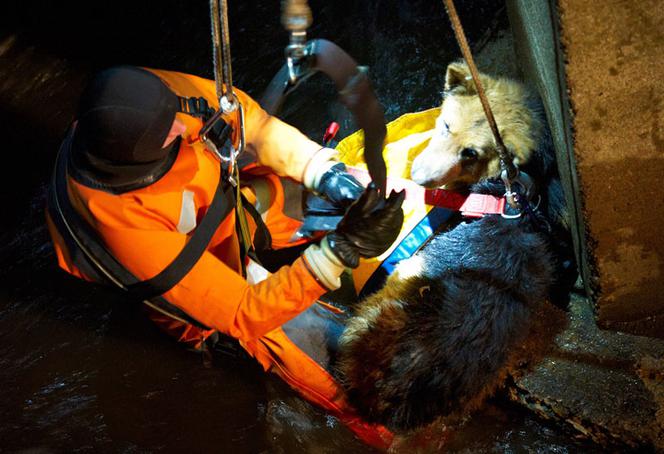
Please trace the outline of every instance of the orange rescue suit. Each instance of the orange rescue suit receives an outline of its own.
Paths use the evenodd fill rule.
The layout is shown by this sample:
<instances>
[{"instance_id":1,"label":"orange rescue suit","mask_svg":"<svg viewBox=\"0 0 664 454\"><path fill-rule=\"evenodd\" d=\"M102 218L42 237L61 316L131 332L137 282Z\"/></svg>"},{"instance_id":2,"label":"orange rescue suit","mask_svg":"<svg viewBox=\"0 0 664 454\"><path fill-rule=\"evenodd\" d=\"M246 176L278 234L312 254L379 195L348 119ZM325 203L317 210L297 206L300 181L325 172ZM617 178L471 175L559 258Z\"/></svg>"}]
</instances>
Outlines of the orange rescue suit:
<instances>
[{"instance_id":1,"label":"orange rescue suit","mask_svg":"<svg viewBox=\"0 0 664 454\"><path fill-rule=\"evenodd\" d=\"M267 370L274 371L305 397L339 417L364 441L375 446L386 447L391 443L392 434L383 427L368 425L355 416L332 376L289 338L281 327L311 306L326 290L310 272L303 256L259 282L250 285L242 275L235 215L233 210L219 226L205 252L190 272L163 297L209 329L203 330L156 312L150 315L161 327L185 342L198 346L216 330L239 340L241 346ZM165 268L182 249L190 233L203 216L212 200L219 178L219 162L197 138L203 121L190 115L179 113L175 117L187 125L177 157L171 169L161 178L149 186L118 194L90 188L69 177L68 194L76 210L100 235L109 251L131 272L140 279L149 279ZM249 183L242 191L250 202L256 202L257 195L250 183L261 180L260 186L269 191L270 204L263 217L272 237L272 247L276 249L294 245L289 240L299 223L283 214L284 194L278 176L301 182L308 160L321 147L294 128L269 115L244 92L234 90L244 110L246 151L257 158L257 164L242 174L242 181ZM219 109L214 82L187 74L150 69L177 95L183 97L204 97L213 108ZM59 265L73 275L89 280L73 263L62 238L49 218L49 230L54 242ZM238 111L223 118L238 134ZM252 236L257 227L249 217Z\"/></svg>"}]
</instances>

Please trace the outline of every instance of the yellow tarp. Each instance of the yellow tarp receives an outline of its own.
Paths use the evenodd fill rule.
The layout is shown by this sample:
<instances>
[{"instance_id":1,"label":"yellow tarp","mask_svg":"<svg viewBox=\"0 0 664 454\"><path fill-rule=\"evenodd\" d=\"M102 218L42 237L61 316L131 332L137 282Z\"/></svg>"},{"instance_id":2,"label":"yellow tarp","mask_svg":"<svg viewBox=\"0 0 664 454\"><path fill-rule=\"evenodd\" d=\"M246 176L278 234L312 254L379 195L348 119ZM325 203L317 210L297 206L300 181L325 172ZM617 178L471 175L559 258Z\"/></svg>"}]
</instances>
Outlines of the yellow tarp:
<instances>
[{"instance_id":1,"label":"yellow tarp","mask_svg":"<svg viewBox=\"0 0 664 454\"><path fill-rule=\"evenodd\" d=\"M406 114L389 123L387 127L386 145L383 154L386 164L388 177L410 178L410 170L413 160L427 145L435 127L435 121L441 111L438 107L424 111ZM356 291L359 291L367 280L379 265L426 214L432 208L424 204L423 200L409 198L403 205L405 221L400 234L392 247L378 258L363 260L358 268L352 271ZM366 165L363 158L364 146L364 132L360 130L343 139L336 147L340 154L340 160L348 166L366 170Z\"/></svg>"},{"instance_id":2,"label":"yellow tarp","mask_svg":"<svg viewBox=\"0 0 664 454\"><path fill-rule=\"evenodd\" d=\"M435 125L435 121L440 112L440 108L433 108L425 111L405 114L387 125L386 145L384 149L383 154L386 163L388 176L395 176L409 179L412 160L427 146ZM340 159L349 166L357 167L366 170L366 165L363 158L364 148L364 130L359 130L342 140L336 147L340 154Z\"/></svg>"}]
</instances>

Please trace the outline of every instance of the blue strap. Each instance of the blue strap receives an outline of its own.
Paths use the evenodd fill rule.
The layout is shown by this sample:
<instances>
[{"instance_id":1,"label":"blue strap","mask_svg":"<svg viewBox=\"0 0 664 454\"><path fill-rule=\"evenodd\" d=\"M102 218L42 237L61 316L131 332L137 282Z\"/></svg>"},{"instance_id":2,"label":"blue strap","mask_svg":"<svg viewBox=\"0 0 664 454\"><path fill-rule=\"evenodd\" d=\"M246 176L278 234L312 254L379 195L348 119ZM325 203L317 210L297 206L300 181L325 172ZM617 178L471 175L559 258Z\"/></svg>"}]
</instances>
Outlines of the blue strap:
<instances>
[{"instance_id":1,"label":"blue strap","mask_svg":"<svg viewBox=\"0 0 664 454\"><path fill-rule=\"evenodd\" d=\"M365 298L380 289L399 262L412 256L433 234L443 224L455 213L453 210L437 207L433 207L427 214L406 236L393 251L381 264L373 273L364 285L359 294L359 298Z\"/></svg>"}]
</instances>

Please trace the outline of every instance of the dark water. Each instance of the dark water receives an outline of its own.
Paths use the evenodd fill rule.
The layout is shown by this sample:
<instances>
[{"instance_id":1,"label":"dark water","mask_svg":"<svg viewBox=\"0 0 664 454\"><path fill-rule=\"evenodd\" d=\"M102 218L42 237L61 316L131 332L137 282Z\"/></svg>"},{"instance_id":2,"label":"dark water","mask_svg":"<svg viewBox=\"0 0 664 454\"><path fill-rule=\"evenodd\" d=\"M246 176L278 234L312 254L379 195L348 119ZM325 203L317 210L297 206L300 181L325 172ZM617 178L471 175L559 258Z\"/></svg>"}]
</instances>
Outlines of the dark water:
<instances>
[{"instance_id":1,"label":"dark water","mask_svg":"<svg viewBox=\"0 0 664 454\"><path fill-rule=\"evenodd\" d=\"M76 99L89 74L97 68L122 63L173 69L211 77L207 1L170 1L152 2L5 2L0 20L0 129L4 142L0 200L2 208L0 242L0 452L183 452L369 452L340 423L300 399L276 378L262 373L251 361L226 354L210 359L184 349L162 335L133 308L123 305L115 292L76 281L57 269L43 221L43 197L57 147L72 116ZM361 64L368 64L388 118L438 104L447 63L458 55L440 2L387 0L370 2L310 2L316 19L310 36L331 39L347 49ZM458 452L588 452L591 448L576 443L569 435L538 421L505 402L496 401L452 436L435 429L420 437L416 444L422 452L436 452L447 439L447 449ZM235 84L258 97L280 65L286 37L279 24L278 2L230 1ZM331 86L323 80L314 80L289 100L282 115L317 140L331 119L342 122L341 136L355 130L351 119L335 99ZM471 41L479 48L508 27L501 2L483 0L458 4Z\"/></svg>"}]
</instances>

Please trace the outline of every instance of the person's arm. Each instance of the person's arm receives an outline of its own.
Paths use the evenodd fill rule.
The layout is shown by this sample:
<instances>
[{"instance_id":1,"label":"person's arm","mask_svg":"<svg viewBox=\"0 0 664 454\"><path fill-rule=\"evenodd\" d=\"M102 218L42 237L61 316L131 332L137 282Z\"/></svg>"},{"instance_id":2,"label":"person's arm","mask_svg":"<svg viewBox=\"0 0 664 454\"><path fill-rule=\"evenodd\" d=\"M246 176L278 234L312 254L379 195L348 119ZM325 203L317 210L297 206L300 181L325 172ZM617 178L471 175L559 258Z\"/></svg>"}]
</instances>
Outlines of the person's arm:
<instances>
[{"instance_id":1,"label":"person's arm","mask_svg":"<svg viewBox=\"0 0 664 454\"><path fill-rule=\"evenodd\" d=\"M247 146L257 157L260 164L269 167L280 176L286 176L303 183L307 189L324 197L335 206L344 209L360 196L363 190L362 185L346 171L345 165L337 160L337 150L323 147L311 140L295 128L268 114L253 100L240 90L236 90L236 94L243 106L245 113L245 129Z\"/></svg>"},{"instance_id":2,"label":"person's arm","mask_svg":"<svg viewBox=\"0 0 664 454\"><path fill-rule=\"evenodd\" d=\"M303 182L305 171L314 155L320 155L321 145L313 141L294 127L265 112L257 103L242 91L236 89L235 92L243 106L245 115L245 136L247 145L256 155L260 164L269 167L280 176L289 177L299 182ZM324 152L328 161L333 154L332 152Z\"/></svg>"},{"instance_id":3,"label":"person's arm","mask_svg":"<svg viewBox=\"0 0 664 454\"><path fill-rule=\"evenodd\" d=\"M166 299L200 322L238 339L247 340L260 337L291 319L306 309L327 290L313 276L302 258L298 258L291 266L285 266L260 283L249 285L244 278L209 252L205 252L193 269L172 289L163 295ZM120 261L125 264L140 279L150 278L163 270L181 250L187 237L179 232L131 229L105 235L108 245ZM125 247L128 242L133 247Z\"/></svg>"}]
</instances>

